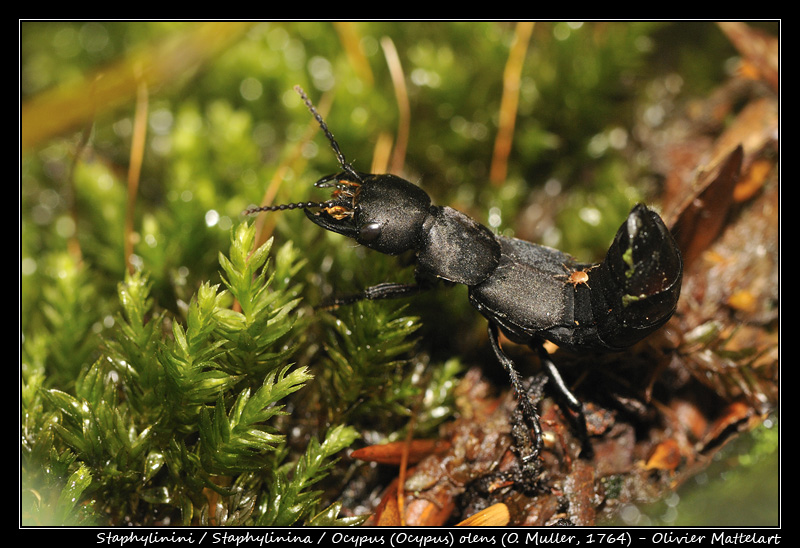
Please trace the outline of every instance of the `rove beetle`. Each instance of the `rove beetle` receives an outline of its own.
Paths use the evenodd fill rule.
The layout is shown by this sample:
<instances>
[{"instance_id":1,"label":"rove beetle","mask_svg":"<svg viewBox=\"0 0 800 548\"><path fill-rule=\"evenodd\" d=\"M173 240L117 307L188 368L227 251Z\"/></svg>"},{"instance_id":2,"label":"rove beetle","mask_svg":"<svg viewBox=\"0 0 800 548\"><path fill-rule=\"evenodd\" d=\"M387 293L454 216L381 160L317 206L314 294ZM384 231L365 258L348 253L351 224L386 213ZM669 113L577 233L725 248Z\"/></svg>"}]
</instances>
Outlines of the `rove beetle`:
<instances>
[{"instance_id":1,"label":"rove beetle","mask_svg":"<svg viewBox=\"0 0 800 548\"><path fill-rule=\"evenodd\" d=\"M497 340L500 330L513 342L527 345L537 352L548 377L571 412L585 449L590 453L583 406L566 385L542 343L546 340L573 351L620 351L636 343L663 325L675 311L682 281L683 265L680 251L659 214L641 204L635 205L618 231L602 263L583 265L562 251L518 239L499 236L466 215L450 207L432 205L429 195L417 186L393 174L371 174L356 171L345 158L330 130L303 90L295 87L330 143L342 171L316 181L316 188L333 188L331 200L256 207L245 213L303 208L307 217L322 228L348 237L369 248L393 256L410 250L416 252L415 284L383 283L366 289L361 293L335 301L340 305L361 300L407 297L432 286L438 280L467 285L470 303L488 320L489 342L497 358L509 375L524 418L533 431L532 447L524 450L523 463L535 460L542 446L542 432L537 415L513 361L504 354Z\"/></svg>"}]
</instances>

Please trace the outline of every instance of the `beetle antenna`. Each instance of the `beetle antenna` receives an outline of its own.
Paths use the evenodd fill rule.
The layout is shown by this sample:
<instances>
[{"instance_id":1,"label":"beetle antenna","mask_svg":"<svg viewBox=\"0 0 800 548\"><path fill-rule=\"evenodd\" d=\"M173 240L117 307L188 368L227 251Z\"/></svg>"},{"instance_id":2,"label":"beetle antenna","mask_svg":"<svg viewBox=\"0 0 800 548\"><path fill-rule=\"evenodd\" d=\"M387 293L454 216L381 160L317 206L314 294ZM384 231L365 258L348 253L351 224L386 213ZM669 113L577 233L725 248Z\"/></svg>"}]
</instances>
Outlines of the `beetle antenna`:
<instances>
[{"instance_id":1,"label":"beetle antenna","mask_svg":"<svg viewBox=\"0 0 800 548\"><path fill-rule=\"evenodd\" d=\"M329 141L333 150L342 169L350 175L356 181L363 182L359 174L354 169L351 164L347 162L345 156L341 151L338 144L321 115L320 115L307 95L299 85L295 85L294 90L300 95L307 107L318 123L324 134Z\"/></svg>"},{"instance_id":2,"label":"beetle antenna","mask_svg":"<svg viewBox=\"0 0 800 548\"><path fill-rule=\"evenodd\" d=\"M260 212L269 212L291 210L295 209L316 208L328 208L332 206L332 202L314 202L311 201L307 202L302 202L285 204L254 207L244 211L245 216Z\"/></svg>"}]
</instances>

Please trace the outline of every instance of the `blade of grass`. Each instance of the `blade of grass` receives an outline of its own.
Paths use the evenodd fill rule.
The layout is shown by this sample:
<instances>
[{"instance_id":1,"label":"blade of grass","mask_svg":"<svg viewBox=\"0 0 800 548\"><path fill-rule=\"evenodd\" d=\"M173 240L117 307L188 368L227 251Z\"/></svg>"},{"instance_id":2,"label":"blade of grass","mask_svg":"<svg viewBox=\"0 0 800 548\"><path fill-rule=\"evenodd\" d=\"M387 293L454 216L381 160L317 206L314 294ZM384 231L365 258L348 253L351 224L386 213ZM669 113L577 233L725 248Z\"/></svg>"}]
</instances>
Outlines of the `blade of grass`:
<instances>
[{"instance_id":1,"label":"blade of grass","mask_svg":"<svg viewBox=\"0 0 800 548\"><path fill-rule=\"evenodd\" d=\"M514 41L505 68L503 78L503 93L501 101L499 124L490 171L490 181L492 185L498 186L504 182L507 175L507 167L512 143L518 104L520 77L534 24L528 20L517 23Z\"/></svg>"},{"instance_id":2,"label":"blade of grass","mask_svg":"<svg viewBox=\"0 0 800 548\"><path fill-rule=\"evenodd\" d=\"M392 40L384 36L381 40L381 45L389 68L397 100L399 116L397 137L393 155L389 168L389 173L401 174L404 164L410 129L410 108L404 73L397 50Z\"/></svg>"}]
</instances>

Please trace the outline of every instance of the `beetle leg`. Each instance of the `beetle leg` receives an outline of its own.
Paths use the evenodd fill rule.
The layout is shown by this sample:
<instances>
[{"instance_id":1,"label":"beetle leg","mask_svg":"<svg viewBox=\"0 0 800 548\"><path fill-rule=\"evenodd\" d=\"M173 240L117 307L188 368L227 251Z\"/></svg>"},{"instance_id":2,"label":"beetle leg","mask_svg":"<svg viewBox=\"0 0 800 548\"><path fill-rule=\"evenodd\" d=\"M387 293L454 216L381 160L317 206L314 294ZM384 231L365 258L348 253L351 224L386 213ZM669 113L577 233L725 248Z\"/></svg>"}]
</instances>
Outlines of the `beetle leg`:
<instances>
[{"instance_id":1,"label":"beetle leg","mask_svg":"<svg viewBox=\"0 0 800 548\"><path fill-rule=\"evenodd\" d=\"M546 369L549 378L553 385L557 388L562 400L562 404L566 406L574 415L567 413L575 424L582 444L584 454L589 457L592 453L592 449L588 441L588 435L585 416L582 404L567 386L556 366L543 346L540 344L537 348L542 366Z\"/></svg>"},{"instance_id":2,"label":"beetle leg","mask_svg":"<svg viewBox=\"0 0 800 548\"><path fill-rule=\"evenodd\" d=\"M531 440L530 432L526 429L529 444L531 448L518 447L523 462L527 463L536 459L540 452L542 445L542 431L537 413L527 394L519 374L512 360L506 356L500 347L498 339L498 326L492 322L489 322L488 331L490 344L498 360L509 375L512 386L516 393L523 417L533 430L533 435Z\"/></svg>"},{"instance_id":3,"label":"beetle leg","mask_svg":"<svg viewBox=\"0 0 800 548\"><path fill-rule=\"evenodd\" d=\"M336 298L322 308L333 308L354 303L363 300L375 300L400 298L415 295L425 289L418 284L388 283L384 283L366 288L363 292Z\"/></svg>"}]
</instances>

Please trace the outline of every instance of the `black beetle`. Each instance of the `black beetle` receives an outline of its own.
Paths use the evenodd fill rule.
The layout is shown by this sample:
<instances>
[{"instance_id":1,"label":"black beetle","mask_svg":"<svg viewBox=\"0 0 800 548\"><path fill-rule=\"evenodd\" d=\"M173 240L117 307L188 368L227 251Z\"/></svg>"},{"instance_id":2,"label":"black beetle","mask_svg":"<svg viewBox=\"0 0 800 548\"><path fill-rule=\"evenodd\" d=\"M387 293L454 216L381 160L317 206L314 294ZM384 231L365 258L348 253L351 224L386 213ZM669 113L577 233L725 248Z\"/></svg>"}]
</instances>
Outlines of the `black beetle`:
<instances>
[{"instance_id":1,"label":"black beetle","mask_svg":"<svg viewBox=\"0 0 800 548\"><path fill-rule=\"evenodd\" d=\"M362 299L398 298L414 294L440 280L467 285L470 303L488 320L490 345L509 375L524 417L534 432L532 448L522 458L529 462L539 454L542 434L535 408L528 397L514 363L504 354L497 339L500 330L511 340L536 350L547 373L568 408L572 410L585 448L589 450L582 404L569 390L542 343L546 340L574 351L618 351L633 345L663 325L674 313L680 293L683 265L679 249L658 213L641 204L635 205L617 233L602 263L582 264L563 251L521 240L499 236L464 214L450 207L432 205L430 197L419 187L395 175L359 173L346 160L329 129L304 92L296 88L332 146L343 172L320 179L314 186L333 188L331 200L256 207L245 213L303 208L309 220L327 230L342 234L373 250L392 255L413 251L416 255L415 284L384 283L366 289L363 293L337 300L338 305Z\"/></svg>"}]
</instances>

